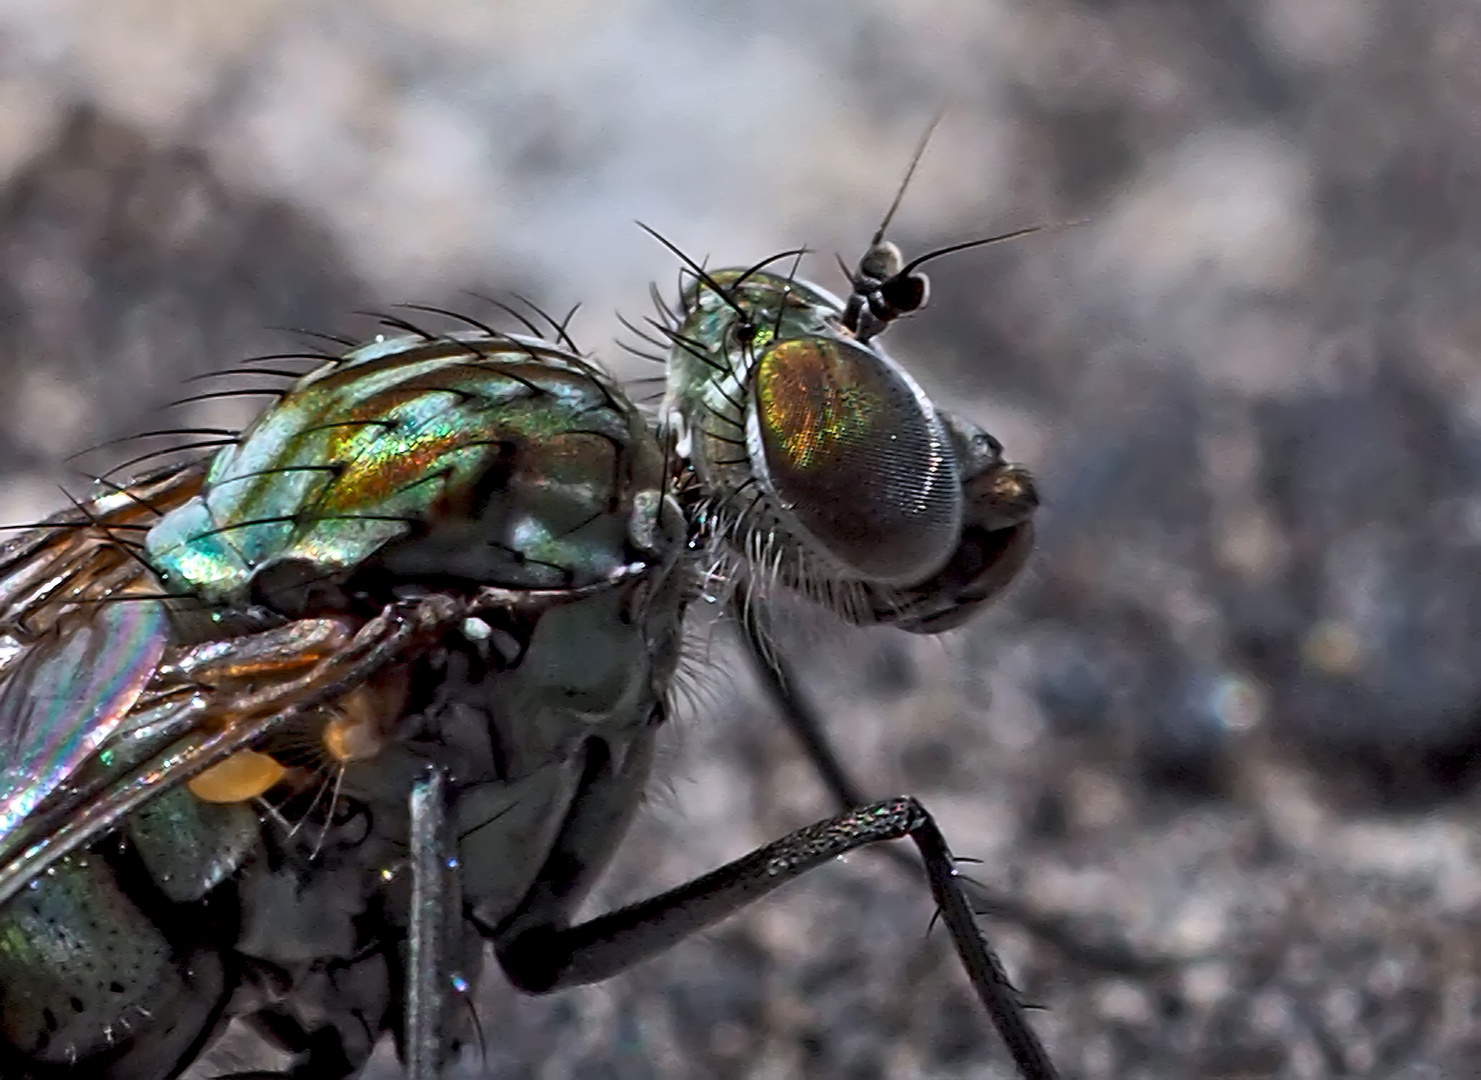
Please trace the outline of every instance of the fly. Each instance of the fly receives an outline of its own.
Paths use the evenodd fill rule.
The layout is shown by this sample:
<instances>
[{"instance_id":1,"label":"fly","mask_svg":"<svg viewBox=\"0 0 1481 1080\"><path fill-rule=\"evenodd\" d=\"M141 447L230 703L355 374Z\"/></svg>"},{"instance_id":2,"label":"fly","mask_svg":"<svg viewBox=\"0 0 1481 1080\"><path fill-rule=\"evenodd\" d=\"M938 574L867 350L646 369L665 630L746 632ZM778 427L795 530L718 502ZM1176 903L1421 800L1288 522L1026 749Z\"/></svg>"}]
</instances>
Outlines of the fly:
<instances>
[{"instance_id":1,"label":"fly","mask_svg":"<svg viewBox=\"0 0 1481 1080\"><path fill-rule=\"evenodd\" d=\"M977 921L943 834L913 797L865 801L840 773L829 780L848 808L682 886L582 923L573 920L642 800L678 666L685 608L702 593L726 599L773 690L796 712L793 677L768 643L766 598L777 590L800 594L850 622L932 634L959 625L1011 583L1033 547L1034 482L989 433L940 409L878 342L889 323L925 304L923 262L974 241L906 262L884 238L888 215L840 299L796 276L798 251L748 267L707 271L688 258L681 295L651 322L667 382L660 415L651 421L595 362L577 353L559 321L550 336L505 333L462 315L449 331L387 316L389 333L298 370L243 432L222 434L215 454L112 485L0 548L0 1067L24 1080L172 1080L199 1058L229 1021L246 1024L293 1061L275 1076L320 1079L351 1076L389 1031L412 1080L432 1080L469 1032L467 997L487 942L513 984L536 994L606 979L709 927L812 868L855 849L906 836L916 844L936 906L977 995L1026 1080L1058 1076ZM813 757L827 770L831 755L817 731Z\"/></svg>"}]
</instances>

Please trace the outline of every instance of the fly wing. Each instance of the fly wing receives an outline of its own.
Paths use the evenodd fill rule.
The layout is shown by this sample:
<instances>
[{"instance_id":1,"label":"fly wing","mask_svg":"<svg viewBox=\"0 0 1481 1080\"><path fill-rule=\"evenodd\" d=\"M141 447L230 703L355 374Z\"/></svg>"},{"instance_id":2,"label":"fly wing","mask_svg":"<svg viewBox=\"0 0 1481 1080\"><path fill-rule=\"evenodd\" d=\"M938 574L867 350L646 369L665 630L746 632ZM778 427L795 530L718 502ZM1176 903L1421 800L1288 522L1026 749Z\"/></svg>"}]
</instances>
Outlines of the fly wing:
<instances>
[{"instance_id":1,"label":"fly wing","mask_svg":"<svg viewBox=\"0 0 1481 1080\"><path fill-rule=\"evenodd\" d=\"M436 593L388 604L377 616L360 625L339 618L301 619L267 631L165 652L121 720L115 720L102 752L69 756L74 784L55 785L51 799L27 801L32 809L0 837L0 905L57 861L119 826L131 812L308 713L331 705L387 667L425 651L469 617L492 611L537 612L641 579L651 571L647 564L632 564L590 585L550 590L485 587L464 598ZM56 685L62 681L63 657L82 654L80 637L75 650L59 645L34 662L27 655L14 673L30 685ZM141 658L141 647L120 649L120 658ZM103 690L100 696L115 708L124 697Z\"/></svg>"},{"instance_id":2,"label":"fly wing","mask_svg":"<svg viewBox=\"0 0 1481 1080\"><path fill-rule=\"evenodd\" d=\"M148 750L148 739L129 738L128 755L100 754L141 719L167 717L179 701L140 703L170 651L171 630L157 579L137 552L138 540L156 520L199 490L205 468L201 462L167 468L128 486L117 486L0 544L0 866L44 837L114 774Z\"/></svg>"},{"instance_id":3,"label":"fly wing","mask_svg":"<svg viewBox=\"0 0 1481 1080\"><path fill-rule=\"evenodd\" d=\"M87 620L64 619L51 641L36 644L12 666L0 695L4 788L0 792L7 823L0 833L0 905L57 861L118 827L130 813L307 713L330 705L386 667L439 639L471 610L467 604L436 595L390 606L360 627L341 619L301 619L270 630L184 648L168 645L169 623L158 602L120 599ZM73 670L91 665L96 674Z\"/></svg>"},{"instance_id":4,"label":"fly wing","mask_svg":"<svg viewBox=\"0 0 1481 1080\"><path fill-rule=\"evenodd\" d=\"M163 658L169 635L169 622L159 601L123 598L72 612L10 666L0 685L0 842L111 738L134 706Z\"/></svg>"},{"instance_id":5,"label":"fly wing","mask_svg":"<svg viewBox=\"0 0 1481 1080\"><path fill-rule=\"evenodd\" d=\"M159 602L130 596L158 592L157 581L131 547L140 533L169 508L187 499L199 487L202 471L197 464L171 467L128 487L119 487L27 531L0 546L0 845L33 810L62 786L112 736L135 705L162 658L170 637L166 613Z\"/></svg>"},{"instance_id":6,"label":"fly wing","mask_svg":"<svg viewBox=\"0 0 1481 1080\"><path fill-rule=\"evenodd\" d=\"M0 545L0 678L25 650L22 644L42 636L73 603L101 600L147 579L149 592L158 589L153 576L130 548L156 520L198 492L205 472L203 462L172 467L129 486L117 488L23 532Z\"/></svg>"}]
</instances>

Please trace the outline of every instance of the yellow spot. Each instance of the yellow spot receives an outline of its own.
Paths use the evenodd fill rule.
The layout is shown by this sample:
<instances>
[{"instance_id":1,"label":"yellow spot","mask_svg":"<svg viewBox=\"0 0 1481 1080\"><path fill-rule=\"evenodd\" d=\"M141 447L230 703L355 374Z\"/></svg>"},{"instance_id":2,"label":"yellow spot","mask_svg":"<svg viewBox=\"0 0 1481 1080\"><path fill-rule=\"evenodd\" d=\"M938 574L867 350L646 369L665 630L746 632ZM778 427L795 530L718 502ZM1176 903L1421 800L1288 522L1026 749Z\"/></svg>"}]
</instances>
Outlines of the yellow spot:
<instances>
[{"instance_id":1,"label":"yellow spot","mask_svg":"<svg viewBox=\"0 0 1481 1080\"><path fill-rule=\"evenodd\" d=\"M198 799L208 803L233 803L247 801L260 795L279 781L286 770L270 756L250 750L238 752L209 768L188 782L189 789Z\"/></svg>"},{"instance_id":2,"label":"yellow spot","mask_svg":"<svg viewBox=\"0 0 1481 1080\"><path fill-rule=\"evenodd\" d=\"M336 716L326 724L323 735L323 742L330 755L337 761L343 763L371 758L380 748L382 741L371 725L352 717Z\"/></svg>"},{"instance_id":3,"label":"yellow spot","mask_svg":"<svg viewBox=\"0 0 1481 1080\"><path fill-rule=\"evenodd\" d=\"M381 722L384 705L374 692L363 686L350 692L336 704L334 715L325 724L322 738L325 748L332 757L341 764L373 758L380 752L386 742Z\"/></svg>"}]
</instances>

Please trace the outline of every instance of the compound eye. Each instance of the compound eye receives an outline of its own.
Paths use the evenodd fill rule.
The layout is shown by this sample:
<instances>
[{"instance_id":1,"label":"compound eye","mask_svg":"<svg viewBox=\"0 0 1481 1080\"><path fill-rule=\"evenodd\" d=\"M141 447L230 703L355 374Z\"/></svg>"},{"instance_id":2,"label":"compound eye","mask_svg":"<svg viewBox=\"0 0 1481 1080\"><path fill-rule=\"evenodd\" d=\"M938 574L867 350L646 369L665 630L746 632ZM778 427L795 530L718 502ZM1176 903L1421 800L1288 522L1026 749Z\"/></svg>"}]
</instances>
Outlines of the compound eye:
<instances>
[{"instance_id":1,"label":"compound eye","mask_svg":"<svg viewBox=\"0 0 1481 1080\"><path fill-rule=\"evenodd\" d=\"M750 456L780 515L851 575L883 584L910 584L926 579L947 563L959 540L963 514L959 468L943 425L925 395L901 369L875 351L844 339L807 337L781 341L758 361L753 382L754 401L748 433Z\"/></svg>"}]
</instances>

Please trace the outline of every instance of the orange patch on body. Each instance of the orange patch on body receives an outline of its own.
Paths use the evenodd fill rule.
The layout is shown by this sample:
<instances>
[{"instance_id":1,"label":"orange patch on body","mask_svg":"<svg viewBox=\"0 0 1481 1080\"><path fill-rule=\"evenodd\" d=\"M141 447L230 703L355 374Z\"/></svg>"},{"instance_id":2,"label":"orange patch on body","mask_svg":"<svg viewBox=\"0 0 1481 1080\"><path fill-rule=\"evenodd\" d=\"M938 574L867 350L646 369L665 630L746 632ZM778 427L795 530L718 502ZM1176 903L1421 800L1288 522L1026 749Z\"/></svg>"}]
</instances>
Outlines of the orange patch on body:
<instances>
[{"instance_id":1,"label":"orange patch on body","mask_svg":"<svg viewBox=\"0 0 1481 1080\"><path fill-rule=\"evenodd\" d=\"M242 750L212 766L188 781L188 788L200 801L220 804L242 802L255 798L267 791L283 777L287 770L269 755L250 750Z\"/></svg>"}]
</instances>

